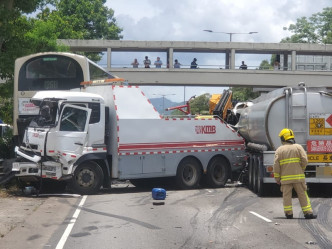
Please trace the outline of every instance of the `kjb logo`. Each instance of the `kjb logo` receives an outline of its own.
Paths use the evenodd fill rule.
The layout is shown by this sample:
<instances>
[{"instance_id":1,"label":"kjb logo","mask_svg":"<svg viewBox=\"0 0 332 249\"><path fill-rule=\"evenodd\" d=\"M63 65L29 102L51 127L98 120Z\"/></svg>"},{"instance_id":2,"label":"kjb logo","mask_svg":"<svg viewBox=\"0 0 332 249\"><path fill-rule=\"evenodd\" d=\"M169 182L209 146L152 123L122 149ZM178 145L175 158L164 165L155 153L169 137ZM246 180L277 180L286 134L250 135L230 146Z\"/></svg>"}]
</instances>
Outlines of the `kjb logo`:
<instances>
[{"instance_id":1,"label":"kjb logo","mask_svg":"<svg viewBox=\"0 0 332 249\"><path fill-rule=\"evenodd\" d=\"M206 125L208 126L195 126L195 130L196 134L215 134L216 132L216 126L210 125Z\"/></svg>"}]
</instances>

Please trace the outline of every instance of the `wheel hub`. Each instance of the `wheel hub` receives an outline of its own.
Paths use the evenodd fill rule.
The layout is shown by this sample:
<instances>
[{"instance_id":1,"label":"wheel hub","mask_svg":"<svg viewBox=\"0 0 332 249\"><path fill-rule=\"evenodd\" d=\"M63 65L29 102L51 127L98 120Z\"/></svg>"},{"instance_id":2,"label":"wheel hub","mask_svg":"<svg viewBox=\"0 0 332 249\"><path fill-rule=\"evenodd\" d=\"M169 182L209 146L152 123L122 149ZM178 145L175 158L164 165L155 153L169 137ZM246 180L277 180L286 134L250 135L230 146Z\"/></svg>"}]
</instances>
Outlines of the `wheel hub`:
<instances>
[{"instance_id":1,"label":"wheel hub","mask_svg":"<svg viewBox=\"0 0 332 249\"><path fill-rule=\"evenodd\" d=\"M87 169L83 169L82 172L81 170L78 176L78 183L83 186L86 187L92 185L94 181L94 176L93 172Z\"/></svg>"},{"instance_id":2,"label":"wheel hub","mask_svg":"<svg viewBox=\"0 0 332 249\"><path fill-rule=\"evenodd\" d=\"M193 178L194 173L192 168L190 167L186 167L183 173L183 177L185 181L191 181Z\"/></svg>"}]
</instances>

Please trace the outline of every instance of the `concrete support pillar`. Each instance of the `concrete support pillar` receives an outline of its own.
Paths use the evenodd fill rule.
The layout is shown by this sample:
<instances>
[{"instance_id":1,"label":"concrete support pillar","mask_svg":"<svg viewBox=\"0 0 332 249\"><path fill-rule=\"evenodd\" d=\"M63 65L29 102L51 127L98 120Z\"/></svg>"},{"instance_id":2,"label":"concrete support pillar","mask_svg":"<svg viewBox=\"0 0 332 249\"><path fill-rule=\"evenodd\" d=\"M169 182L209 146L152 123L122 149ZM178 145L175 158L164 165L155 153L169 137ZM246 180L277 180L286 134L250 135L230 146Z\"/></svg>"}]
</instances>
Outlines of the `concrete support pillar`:
<instances>
[{"instance_id":1,"label":"concrete support pillar","mask_svg":"<svg viewBox=\"0 0 332 249\"><path fill-rule=\"evenodd\" d=\"M168 53L167 59L169 64L169 68L173 68L173 48L169 48Z\"/></svg>"},{"instance_id":2,"label":"concrete support pillar","mask_svg":"<svg viewBox=\"0 0 332 249\"><path fill-rule=\"evenodd\" d=\"M111 48L107 48L107 70L110 71L111 69Z\"/></svg>"},{"instance_id":3,"label":"concrete support pillar","mask_svg":"<svg viewBox=\"0 0 332 249\"><path fill-rule=\"evenodd\" d=\"M230 64L230 69L235 69L235 49L231 49Z\"/></svg>"},{"instance_id":4,"label":"concrete support pillar","mask_svg":"<svg viewBox=\"0 0 332 249\"><path fill-rule=\"evenodd\" d=\"M225 63L225 69L229 69L230 67L230 51L228 50L226 50Z\"/></svg>"},{"instance_id":5,"label":"concrete support pillar","mask_svg":"<svg viewBox=\"0 0 332 249\"><path fill-rule=\"evenodd\" d=\"M288 54L286 53L284 53L283 58L283 70L286 71L288 70Z\"/></svg>"},{"instance_id":6,"label":"concrete support pillar","mask_svg":"<svg viewBox=\"0 0 332 249\"><path fill-rule=\"evenodd\" d=\"M292 51L291 58L291 70L294 71L296 70L296 51Z\"/></svg>"}]
</instances>

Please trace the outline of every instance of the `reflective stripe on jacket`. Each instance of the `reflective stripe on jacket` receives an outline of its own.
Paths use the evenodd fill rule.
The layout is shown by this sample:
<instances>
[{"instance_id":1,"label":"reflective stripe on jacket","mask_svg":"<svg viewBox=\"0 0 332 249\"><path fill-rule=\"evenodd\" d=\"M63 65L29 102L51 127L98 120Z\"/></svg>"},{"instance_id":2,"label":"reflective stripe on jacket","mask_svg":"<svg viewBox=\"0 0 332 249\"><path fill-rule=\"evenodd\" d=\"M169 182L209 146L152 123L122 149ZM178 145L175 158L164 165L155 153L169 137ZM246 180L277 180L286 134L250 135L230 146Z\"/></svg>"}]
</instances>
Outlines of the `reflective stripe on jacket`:
<instances>
[{"instance_id":1,"label":"reflective stripe on jacket","mask_svg":"<svg viewBox=\"0 0 332 249\"><path fill-rule=\"evenodd\" d=\"M305 182L305 178L304 171L307 165L308 161L306 153L301 145L297 144L285 143L277 149L275 153L274 164L274 177L279 178L282 184L287 184L299 182Z\"/></svg>"}]
</instances>

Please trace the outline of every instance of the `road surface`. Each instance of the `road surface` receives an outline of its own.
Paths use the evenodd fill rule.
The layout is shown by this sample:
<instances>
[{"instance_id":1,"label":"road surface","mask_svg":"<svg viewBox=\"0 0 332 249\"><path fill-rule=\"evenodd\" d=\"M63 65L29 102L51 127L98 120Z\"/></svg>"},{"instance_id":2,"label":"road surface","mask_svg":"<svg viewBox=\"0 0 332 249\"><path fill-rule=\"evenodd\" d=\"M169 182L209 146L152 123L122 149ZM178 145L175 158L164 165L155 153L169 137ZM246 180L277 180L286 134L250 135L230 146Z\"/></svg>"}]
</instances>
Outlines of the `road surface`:
<instances>
[{"instance_id":1,"label":"road surface","mask_svg":"<svg viewBox=\"0 0 332 249\"><path fill-rule=\"evenodd\" d=\"M311 199L312 205L318 216L318 220L304 220L297 198L293 199L294 209L294 220L288 220L284 217L281 197L272 197L262 198L258 197L246 188L233 185L219 189L202 189L182 191L174 189L166 189L168 195L164 201L156 201L152 199L151 191L138 189L129 184L119 184L111 190L102 192L98 195L77 197L71 196L48 196L46 201L32 214L28 217L23 225L17 227L0 240L0 248L16 249L21 248L55 248L59 249L110 248L120 249L135 248L149 249L154 248L166 249L177 248L181 249L206 248L326 248L332 248L332 198L315 197Z\"/></svg>"}]
</instances>

